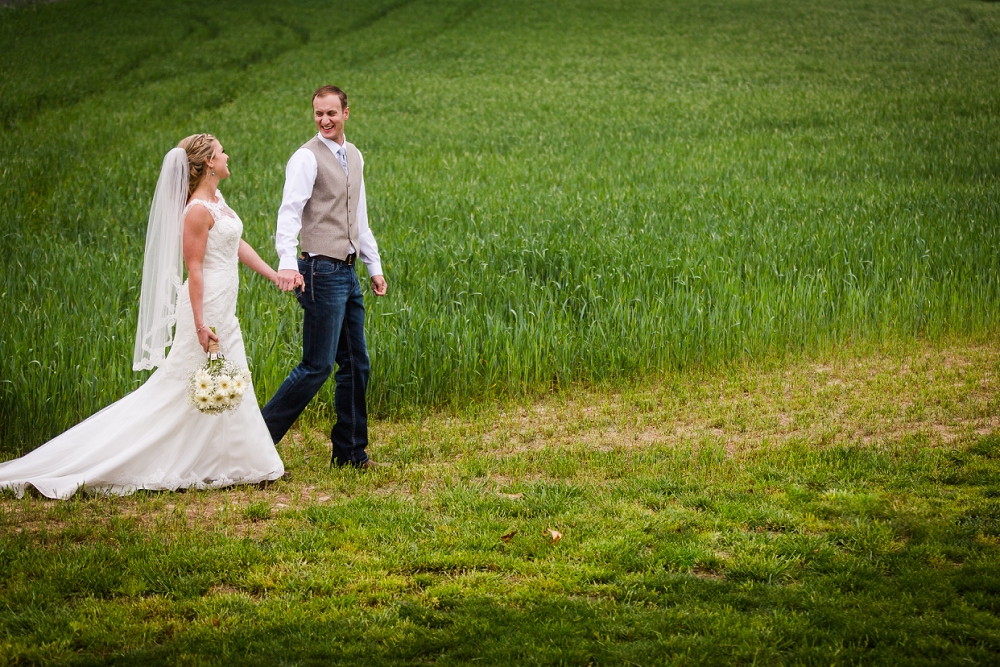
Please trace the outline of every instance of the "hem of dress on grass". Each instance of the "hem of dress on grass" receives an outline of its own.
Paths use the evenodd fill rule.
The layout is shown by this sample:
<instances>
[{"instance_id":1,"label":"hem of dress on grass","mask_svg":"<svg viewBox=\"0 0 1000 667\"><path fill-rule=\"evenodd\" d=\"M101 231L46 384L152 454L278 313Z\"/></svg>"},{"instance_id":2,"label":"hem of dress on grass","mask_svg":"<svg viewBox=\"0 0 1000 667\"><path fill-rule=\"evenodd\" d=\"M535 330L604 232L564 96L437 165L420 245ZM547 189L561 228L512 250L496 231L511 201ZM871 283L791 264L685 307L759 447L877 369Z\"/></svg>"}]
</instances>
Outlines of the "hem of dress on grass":
<instances>
[{"instance_id":1,"label":"hem of dress on grass","mask_svg":"<svg viewBox=\"0 0 1000 667\"><path fill-rule=\"evenodd\" d=\"M238 485L248 485L277 480L283 475L283 470L248 474L239 478L229 478L225 477L213 480L176 478L172 479L150 478L143 480L131 480L127 483L101 482L91 485L81 481L67 493L55 491L55 485L44 488L44 480L33 480L11 481L0 483L0 491L13 491L18 499L23 498L29 485L44 497L57 500L65 500L78 493L86 493L92 495L115 496L128 496L140 491L177 491L183 489L194 489L199 490L216 489Z\"/></svg>"}]
</instances>

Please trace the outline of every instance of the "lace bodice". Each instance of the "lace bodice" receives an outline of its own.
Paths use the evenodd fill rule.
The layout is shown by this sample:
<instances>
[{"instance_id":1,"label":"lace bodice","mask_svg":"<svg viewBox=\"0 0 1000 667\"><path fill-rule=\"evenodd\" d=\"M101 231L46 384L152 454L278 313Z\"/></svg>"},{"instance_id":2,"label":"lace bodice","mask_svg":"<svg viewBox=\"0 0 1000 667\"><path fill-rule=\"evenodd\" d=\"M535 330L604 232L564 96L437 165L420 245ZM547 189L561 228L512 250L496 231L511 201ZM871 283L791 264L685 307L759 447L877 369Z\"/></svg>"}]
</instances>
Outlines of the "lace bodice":
<instances>
[{"instance_id":1,"label":"lace bodice","mask_svg":"<svg viewBox=\"0 0 1000 667\"><path fill-rule=\"evenodd\" d=\"M243 227L241 219L226 203L221 193L216 191L216 203L193 198L184 209L185 216L195 205L204 206L213 217L214 225L209 231L203 264L203 287L202 310L204 324L214 328L223 341L239 329L236 308L239 285L238 252ZM175 339L168 359L169 373L176 367L186 374L200 361L204 361L204 354L197 342L188 286L186 282L178 294ZM181 361L180 357L191 357ZM227 355L230 350L222 349Z\"/></svg>"},{"instance_id":2,"label":"lace bodice","mask_svg":"<svg viewBox=\"0 0 1000 667\"><path fill-rule=\"evenodd\" d=\"M217 202L211 202L199 199L191 199L183 211L185 216L196 205L200 205L206 208L212 216L215 223L209 232L204 261L204 271L236 270L238 263L238 248L243 229L242 221L236 213L227 205L221 192L217 190L216 194Z\"/></svg>"}]
</instances>

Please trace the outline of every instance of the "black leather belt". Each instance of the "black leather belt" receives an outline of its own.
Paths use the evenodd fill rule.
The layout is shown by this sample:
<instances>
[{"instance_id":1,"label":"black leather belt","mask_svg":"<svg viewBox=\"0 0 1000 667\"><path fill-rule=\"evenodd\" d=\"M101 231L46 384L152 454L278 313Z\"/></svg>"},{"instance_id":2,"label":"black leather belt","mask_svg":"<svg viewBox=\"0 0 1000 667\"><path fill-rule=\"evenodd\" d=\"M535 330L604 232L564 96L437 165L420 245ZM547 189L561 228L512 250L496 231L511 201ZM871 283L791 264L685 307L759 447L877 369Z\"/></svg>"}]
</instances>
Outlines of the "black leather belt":
<instances>
[{"instance_id":1,"label":"black leather belt","mask_svg":"<svg viewBox=\"0 0 1000 667\"><path fill-rule=\"evenodd\" d=\"M355 253L349 254L345 260L336 259L332 257L319 254L315 255L310 255L306 253L301 253L300 258L307 260L311 259L316 260L326 261L334 263L343 263L352 266L354 265L357 257Z\"/></svg>"}]
</instances>

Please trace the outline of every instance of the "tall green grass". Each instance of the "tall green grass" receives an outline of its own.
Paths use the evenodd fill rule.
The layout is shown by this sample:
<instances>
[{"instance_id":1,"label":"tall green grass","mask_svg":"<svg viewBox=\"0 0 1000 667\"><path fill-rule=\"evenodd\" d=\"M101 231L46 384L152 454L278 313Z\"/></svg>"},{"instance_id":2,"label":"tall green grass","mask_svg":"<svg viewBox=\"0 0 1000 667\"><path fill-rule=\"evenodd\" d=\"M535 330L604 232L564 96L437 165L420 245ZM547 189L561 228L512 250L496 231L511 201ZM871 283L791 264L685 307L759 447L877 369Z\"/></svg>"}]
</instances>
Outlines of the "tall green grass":
<instances>
[{"instance_id":1,"label":"tall green grass","mask_svg":"<svg viewBox=\"0 0 1000 667\"><path fill-rule=\"evenodd\" d=\"M392 1L357 3L107 3L74 1L0 11L0 189L0 250L4 257L0 310L0 449L12 453L29 449L133 389L144 377L130 371L146 212L162 155L181 137L200 130L216 133L233 156L234 177L222 187L246 224L245 237L273 261L272 234L287 157L312 133L308 97L319 84L337 82L351 95L347 135L364 152L371 222L382 249L390 296L369 302L368 336L374 369L369 398L376 415L400 414L418 406L537 391L575 381L635 378L646 372L841 344L993 330L1000 299L1000 186L1000 5L972 0L885 2L652 2L528 2ZM297 361L299 314L295 301L248 275L239 309L261 401L266 399ZM326 412L332 385L313 408Z\"/></svg>"}]
</instances>

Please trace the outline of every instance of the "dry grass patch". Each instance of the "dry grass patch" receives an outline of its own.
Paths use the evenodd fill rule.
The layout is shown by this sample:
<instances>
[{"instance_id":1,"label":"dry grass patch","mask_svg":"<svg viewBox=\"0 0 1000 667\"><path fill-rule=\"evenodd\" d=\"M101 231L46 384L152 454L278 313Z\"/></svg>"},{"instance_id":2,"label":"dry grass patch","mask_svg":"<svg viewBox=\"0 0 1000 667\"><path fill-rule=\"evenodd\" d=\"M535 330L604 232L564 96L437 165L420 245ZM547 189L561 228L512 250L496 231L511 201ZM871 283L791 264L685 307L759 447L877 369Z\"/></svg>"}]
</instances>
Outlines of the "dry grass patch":
<instances>
[{"instance_id":1,"label":"dry grass patch","mask_svg":"<svg viewBox=\"0 0 1000 667\"><path fill-rule=\"evenodd\" d=\"M952 342L945 344L917 343L904 354L887 352L859 357L841 356L817 361L801 361L780 369L745 366L713 372L701 371L657 378L642 386L626 390L576 389L543 399L535 405L499 411L481 431L471 433L484 447L500 455L536 450L583 447L608 451L666 444L696 444L707 441L722 442L730 453L760 446L798 440L821 446L854 442L871 444L919 433L927 434L933 443L946 444L960 437L988 433L998 427L996 368L1000 362L1000 348L995 344L964 344ZM452 425L432 416L416 427L423 433L446 430Z\"/></svg>"},{"instance_id":2,"label":"dry grass patch","mask_svg":"<svg viewBox=\"0 0 1000 667\"><path fill-rule=\"evenodd\" d=\"M67 505L30 496L18 501L8 494L0 497L0 529L17 532L57 531L86 522L134 521L145 529L180 522L192 530L234 530L256 535L284 513L360 494L413 499L431 496L463 474L462 464L484 458L499 460L515 456L584 455L588 452L640 452L647 448L723 446L729 456L797 441L818 448L847 443L876 444L914 434L924 434L931 445L940 445L1000 428L997 392L1000 347L994 342L952 340L938 344L919 342L903 350L864 354L850 352L766 367L749 365L711 371L701 370L655 378L633 388L572 388L529 404L475 407L468 415L445 411L410 421L379 421L373 424L370 454L395 466L375 473L329 468L330 445L323 430L302 427L288 435L278 448L292 476L266 487L238 486L223 490L180 493L141 493L125 498L77 497ZM515 485L536 482L544 476L537 471L518 476L487 469L478 474L488 492L509 500L517 497ZM266 521L246 517L247 506L266 502L273 511Z\"/></svg>"}]
</instances>

